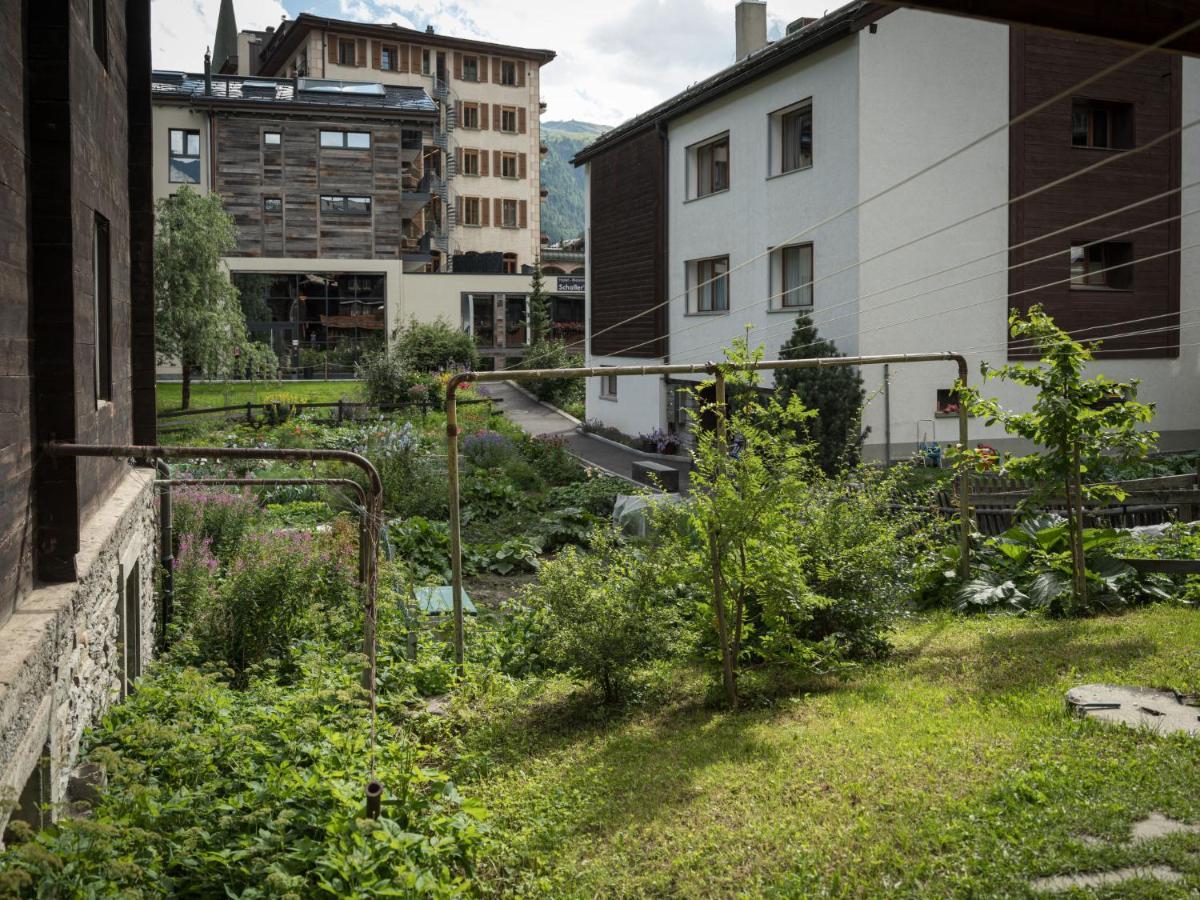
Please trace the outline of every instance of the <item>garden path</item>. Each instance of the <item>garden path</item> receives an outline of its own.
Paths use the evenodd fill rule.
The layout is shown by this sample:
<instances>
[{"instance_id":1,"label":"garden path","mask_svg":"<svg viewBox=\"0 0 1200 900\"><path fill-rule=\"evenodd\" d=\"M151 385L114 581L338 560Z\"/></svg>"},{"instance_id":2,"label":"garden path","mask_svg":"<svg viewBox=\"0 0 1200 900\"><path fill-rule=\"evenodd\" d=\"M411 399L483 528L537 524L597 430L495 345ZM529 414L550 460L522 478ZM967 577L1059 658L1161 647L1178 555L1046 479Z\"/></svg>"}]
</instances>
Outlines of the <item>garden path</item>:
<instances>
[{"instance_id":1,"label":"garden path","mask_svg":"<svg viewBox=\"0 0 1200 900\"><path fill-rule=\"evenodd\" d=\"M647 458L631 449L624 449L577 432L574 420L541 404L515 388L511 383L503 382L485 385L488 393L502 402L499 407L514 424L533 435L552 434L565 438L570 451L585 463L625 478L631 478L633 462ZM669 463L680 469L680 491L686 494L688 475L686 465ZM667 462L659 457L654 461Z\"/></svg>"}]
</instances>

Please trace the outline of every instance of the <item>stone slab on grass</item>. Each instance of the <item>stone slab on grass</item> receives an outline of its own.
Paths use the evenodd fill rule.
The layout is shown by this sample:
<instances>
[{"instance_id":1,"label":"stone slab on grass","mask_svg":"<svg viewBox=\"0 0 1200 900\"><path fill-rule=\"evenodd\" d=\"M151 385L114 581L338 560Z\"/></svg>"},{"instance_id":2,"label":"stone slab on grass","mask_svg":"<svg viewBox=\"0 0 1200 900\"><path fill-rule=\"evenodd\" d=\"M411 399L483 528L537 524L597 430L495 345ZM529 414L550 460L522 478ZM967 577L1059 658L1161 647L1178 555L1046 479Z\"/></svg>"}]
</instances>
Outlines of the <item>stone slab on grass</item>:
<instances>
[{"instance_id":1,"label":"stone slab on grass","mask_svg":"<svg viewBox=\"0 0 1200 900\"><path fill-rule=\"evenodd\" d=\"M1163 883L1170 883L1182 880L1183 874L1166 866L1157 865L1153 866L1137 866L1101 872L1061 875L1035 879L1029 883L1033 890L1043 892L1059 892L1075 889L1087 889L1114 885L1133 880L1151 880Z\"/></svg>"},{"instance_id":2,"label":"stone slab on grass","mask_svg":"<svg viewBox=\"0 0 1200 900\"><path fill-rule=\"evenodd\" d=\"M1071 689L1067 694L1067 704L1078 715L1110 723L1145 729L1161 734L1181 732L1200 736L1200 708L1178 697L1172 692L1138 687L1102 684L1088 684Z\"/></svg>"}]
</instances>

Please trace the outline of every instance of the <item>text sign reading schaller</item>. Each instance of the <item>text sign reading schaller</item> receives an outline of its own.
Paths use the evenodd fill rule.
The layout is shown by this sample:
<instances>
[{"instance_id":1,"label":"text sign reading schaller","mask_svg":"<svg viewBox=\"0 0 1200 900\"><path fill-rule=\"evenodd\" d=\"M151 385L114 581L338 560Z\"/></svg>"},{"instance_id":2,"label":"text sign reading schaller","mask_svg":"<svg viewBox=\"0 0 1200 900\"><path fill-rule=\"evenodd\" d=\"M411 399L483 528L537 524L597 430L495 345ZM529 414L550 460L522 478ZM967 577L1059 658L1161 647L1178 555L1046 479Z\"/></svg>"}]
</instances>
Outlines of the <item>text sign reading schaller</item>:
<instances>
[{"instance_id":1,"label":"text sign reading schaller","mask_svg":"<svg viewBox=\"0 0 1200 900\"><path fill-rule=\"evenodd\" d=\"M583 293L585 290L585 278L582 276L558 276L557 281L557 292L562 293Z\"/></svg>"}]
</instances>

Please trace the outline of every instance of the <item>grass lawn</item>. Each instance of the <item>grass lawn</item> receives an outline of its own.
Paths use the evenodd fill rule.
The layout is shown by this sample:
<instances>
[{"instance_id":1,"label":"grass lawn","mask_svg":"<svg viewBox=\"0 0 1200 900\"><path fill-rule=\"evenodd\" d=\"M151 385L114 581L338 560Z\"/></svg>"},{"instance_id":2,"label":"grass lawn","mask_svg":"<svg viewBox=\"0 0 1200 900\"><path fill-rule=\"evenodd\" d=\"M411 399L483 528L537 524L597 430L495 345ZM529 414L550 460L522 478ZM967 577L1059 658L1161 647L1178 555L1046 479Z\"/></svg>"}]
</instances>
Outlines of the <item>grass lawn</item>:
<instances>
[{"instance_id":1,"label":"grass lawn","mask_svg":"<svg viewBox=\"0 0 1200 900\"><path fill-rule=\"evenodd\" d=\"M247 403L260 403L268 396L285 394L299 402L335 402L340 399L360 399L360 383L352 380L331 381L302 380L273 382L267 381L193 384L191 392L191 408L217 407ZM158 413L180 409L182 386L180 382L157 382L157 407Z\"/></svg>"},{"instance_id":2,"label":"grass lawn","mask_svg":"<svg viewBox=\"0 0 1200 900\"><path fill-rule=\"evenodd\" d=\"M463 790L492 808L499 847L479 873L490 890L554 896L714 896L965 897L1026 896L1029 878L1159 863L1186 876L1174 884L1137 881L1103 889L1107 897L1194 897L1200 894L1200 834L1179 835L1139 845L1124 843L1132 823L1153 812L1200 824L1200 738L1160 737L1075 719L1065 711L1064 692L1076 684L1103 681L1195 690L1200 684L1200 613L1166 605L1117 617L1067 622L1013 618L921 618L899 632L895 658L843 683L817 685L732 715L705 704L702 676L677 670L649 691L655 698L623 715L598 715L573 688L559 685L492 717L467 733L467 759L483 760Z\"/></svg>"}]
</instances>

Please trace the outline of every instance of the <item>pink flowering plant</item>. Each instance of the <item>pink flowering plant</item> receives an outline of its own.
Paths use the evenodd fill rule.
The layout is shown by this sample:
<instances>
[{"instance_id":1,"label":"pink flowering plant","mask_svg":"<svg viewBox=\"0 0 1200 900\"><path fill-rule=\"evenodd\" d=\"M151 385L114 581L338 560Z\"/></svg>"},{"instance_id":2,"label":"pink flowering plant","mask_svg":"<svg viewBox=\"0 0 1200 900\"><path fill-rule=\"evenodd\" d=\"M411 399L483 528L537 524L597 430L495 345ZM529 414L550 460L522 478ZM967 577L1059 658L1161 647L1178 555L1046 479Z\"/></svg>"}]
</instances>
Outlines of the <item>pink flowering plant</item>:
<instances>
[{"instance_id":1,"label":"pink flowering plant","mask_svg":"<svg viewBox=\"0 0 1200 900\"><path fill-rule=\"evenodd\" d=\"M231 559L246 532L262 515L259 505L248 490L240 492L206 487L175 488L173 495L173 530L179 543L176 549L177 556L181 551L183 537L189 536L208 541L209 550L216 558L224 560Z\"/></svg>"}]
</instances>

